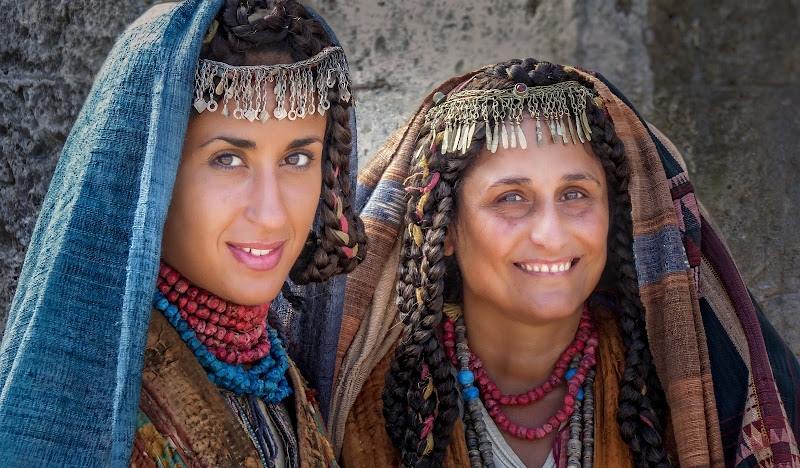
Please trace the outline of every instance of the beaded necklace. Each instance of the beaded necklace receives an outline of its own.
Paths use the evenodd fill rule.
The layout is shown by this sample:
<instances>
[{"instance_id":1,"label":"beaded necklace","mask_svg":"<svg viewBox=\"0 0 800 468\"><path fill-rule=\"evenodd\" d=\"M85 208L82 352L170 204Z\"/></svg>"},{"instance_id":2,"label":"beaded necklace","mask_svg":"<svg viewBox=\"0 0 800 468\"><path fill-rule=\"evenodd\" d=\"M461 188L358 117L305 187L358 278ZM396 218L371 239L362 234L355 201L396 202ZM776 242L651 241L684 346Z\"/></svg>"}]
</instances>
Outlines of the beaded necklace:
<instances>
[{"instance_id":1,"label":"beaded necklace","mask_svg":"<svg viewBox=\"0 0 800 468\"><path fill-rule=\"evenodd\" d=\"M248 307L229 303L193 286L176 271L162 262L153 301L154 307L163 312L201 364L212 383L238 394L251 394L273 403L279 402L292 392L285 375L288 366L288 357L275 329L271 328L266 320L270 304ZM253 364L250 369L245 370L243 364Z\"/></svg>"},{"instance_id":2,"label":"beaded necklace","mask_svg":"<svg viewBox=\"0 0 800 468\"><path fill-rule=\"evenodd\" d=\"M471 467L494 467L492 447L482 413L479 397L483 397L485 407L500 429L518 438L532 440L543 438L569 420L570 438L567 446L568 468L591 468L593 459L593 417L594 407L592 386L594 379L595 352L598 341L597 333L593 328L587 304L584 311L575 340L559 358L554 371L544 384L528 392L517 395L503 395L489 378L482 366L481 361L469 349L466 337L466 328L461 310L457 306L447 305L443 339L446 353L458 369L457 378L462 388L462 398L465 404L465 432ZM566 377L568 388L563 407L544 424L536 428L530 428L510 422L498 405L518 405L531 404L549 392L561 382Z\"/></svg>"}]
</instances>

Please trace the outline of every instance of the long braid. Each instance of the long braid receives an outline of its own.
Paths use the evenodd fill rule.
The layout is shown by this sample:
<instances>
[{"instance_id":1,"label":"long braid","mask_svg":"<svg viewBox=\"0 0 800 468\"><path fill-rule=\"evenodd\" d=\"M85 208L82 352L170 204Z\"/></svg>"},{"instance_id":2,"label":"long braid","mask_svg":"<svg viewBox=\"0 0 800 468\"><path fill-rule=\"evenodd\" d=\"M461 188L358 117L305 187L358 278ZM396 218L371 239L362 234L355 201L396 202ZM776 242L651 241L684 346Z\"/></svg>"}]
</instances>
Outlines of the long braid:
<instances>
[{"instance_id":1,"label":"long braid","mask_svg":"<svg viewBox=\"0 0 800 468\"><path fill-rule=\"evenodd\" d=\"M400 449L404 465L417 467L440 466L444 458L454 422L458 415L458 390L448 361L436 335L443 318L445 262L444 258L444 240L453 216L454 195L445 158L437 151L418 163L416 169L420 172L411 183L420 190L409 191L407 219L413 219L411 228L419 231L406 231L403 242L402 260L399 267L398 306L401 315L408 324L398 345L386 376L386 385L383 395L387 431L394 444ZM432 187L424 196L422 187ZM422 145L430 145L430 140L423 140Z\"/></svg>"},{"instance_id":2,"label":"long braid","mask_svg":"<svg viewBox=\"0 0 800 468\"><path fill-rule=\"evenodd\" d=\"M328 91L329 108L326 113L326 127L322 157L322 185L315 232L310 233L305 246L289 275L295 284L307 284L311 282L323 282L335 275L351 272L366 255L366 236L362 222L353 208L353 194L350 185L350 155L352 151L352 133L350 127L350 104L341 100L338 85ZM265 63L282 63L310 58L332 43L322 24L310 15L302 5L293 0L227 0L217 18L218 24L216 32L201 49L200 57L235 65L255 65Z\"/></svg>"},{"instance_id":3,"label":"long braid","mask_svg":"<svg viewBox=\"0 0 800 468\"><path fill-rule=\"evenodd\" d=\"M331 104L325 138L325 148L322 167L322 185L319 215L322 220L321 233L315 233L316 240L309 243L310 248L303 252L292 270L291 277L298 284L324 281L334 275L351 272L365 255L366 249L366 236L362 222L353 208L353 194L350 188L349 175L351 144L352 139L349 124L349 107L338 101L338 91L333 90L328 93Z\"/></svg>"}]
</instances>

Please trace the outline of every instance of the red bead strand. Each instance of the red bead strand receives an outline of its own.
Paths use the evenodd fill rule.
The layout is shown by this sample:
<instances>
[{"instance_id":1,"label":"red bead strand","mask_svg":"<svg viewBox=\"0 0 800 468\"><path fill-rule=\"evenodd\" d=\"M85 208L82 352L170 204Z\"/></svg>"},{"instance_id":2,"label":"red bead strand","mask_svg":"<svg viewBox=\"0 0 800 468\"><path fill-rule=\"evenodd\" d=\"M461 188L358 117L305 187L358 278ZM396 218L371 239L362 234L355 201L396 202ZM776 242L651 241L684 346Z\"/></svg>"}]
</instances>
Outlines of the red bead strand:
<instances>
[{"instance_id":1,"label":"red bead strand","mask_svg":"<svg viewBox=\"0 0 800 468\"><path fill-rule=\"evenodd\" d=\"M269 311L269 304L253 306L243 306L226 302L206 291L193 286L174 269L162 262L160 266L156 286L170 303L176 304L182 318L196 334L197 339L201 341L216 358L229 364L236 365L255 362L269 354L271 347L266 329L267 316Z\"/></svg>"},{"instance_id":2,"label":"red bead strand","mask_svg":"<svg viewBox=\"0 0 800 468\"><path fill-rule=\"evenodd\" d=\"M515 395L506 395L500 392L495 383L491 380L483 367L482 361L470 351L469 368L473 373L475 385L479 389L481 398L488 413L502 430L520 439L533 440L543 438L568 420L569 416L574 412L575 401L590 369L595 365L598 336L594 328L587 305L585 307L574 342L560 355L553 372L543 384L527 392ZM577 356L581 356L575 374L566 382L567 392L563 400L563 406L541 426L533 428L511 422L499 406L526 405L535 402L561 384L568 371L569 363ZM443 342L447 356L459 367L456 356L456 336L454 324L448 316L444 322Z\"/></svg>"}]
</instances>

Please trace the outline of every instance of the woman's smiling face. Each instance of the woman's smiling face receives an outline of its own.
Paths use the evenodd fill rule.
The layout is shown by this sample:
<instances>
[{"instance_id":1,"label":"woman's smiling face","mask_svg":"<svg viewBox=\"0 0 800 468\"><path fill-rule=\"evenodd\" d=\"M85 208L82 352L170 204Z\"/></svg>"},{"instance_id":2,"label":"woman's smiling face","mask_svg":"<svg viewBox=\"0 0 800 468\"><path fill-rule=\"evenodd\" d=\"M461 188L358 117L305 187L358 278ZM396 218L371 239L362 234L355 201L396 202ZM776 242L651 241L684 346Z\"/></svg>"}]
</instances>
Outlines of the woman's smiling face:
<instances>
[{"instance_id":1,"label":"woman's smiling face","mask_svg":"<svg viewBox=\"0 0 800 468\"><path fill-rule=\"evenodd\" d=\"M265 123L223 117L220 112L204 112L190 121L162 239L162 258L193 283L227 300L246 305L263 304L275 298L303 247L313 222L319 200L321 187L321 165L326 118L317 114L294 120L271 118Z\"/></svg>"},{"instance_id":2,"label":"woman's smiling face","mask_svg":"<svg viewBox=\"0 0 800 468\"><path fill-rule=\"evenodd\" d=\"M463 280L464 303L477 306L481 310L493 310L525 323L539 324L579 312L584 301L597 285L606 263L609 222L608 190L604 170L588 145L555 143L546 139L544 146L529 145L527 149L518 148L499 149L494 154L484 149L463 179L457 195L457 213L445 244L446 254L455 253ZM527 135L535 135L535 121L526 118L521 125Z\"/></svg>"}]
</instances>

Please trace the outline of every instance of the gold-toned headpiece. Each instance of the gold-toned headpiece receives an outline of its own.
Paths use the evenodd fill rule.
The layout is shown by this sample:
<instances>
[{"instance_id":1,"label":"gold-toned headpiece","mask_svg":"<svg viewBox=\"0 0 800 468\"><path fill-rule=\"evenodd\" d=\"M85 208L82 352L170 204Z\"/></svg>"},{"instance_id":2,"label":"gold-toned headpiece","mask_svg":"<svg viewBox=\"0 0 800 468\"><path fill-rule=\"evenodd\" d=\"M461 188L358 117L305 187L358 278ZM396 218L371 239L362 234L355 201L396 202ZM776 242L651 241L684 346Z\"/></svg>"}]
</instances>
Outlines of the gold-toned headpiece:
<instances>
[{"instance_id":1,"label":"gold-toned headpiece","mask_svg":"<svg viewBox=\"0 0 800 468\"><path fill-rule=\"evenodd\" d=\"M436 134L443 131L441 153L460 151L464 154L472 143L476 125L480 121L484 121L486 126L486 146L492 153L496 152L500 144L505 148L514 148L518 145L523 149L527 149L527 140L520 125L526 113L535 121L538 147L543 145L542 122L548 127L554 144L560 135L565 145L570 139L574 143L591 141L591 131L586 115L587 100L595 98L593 91L573 80L546 86L529 87L519 82L512 89L464 90L447 97L442 93L435 93L434 98L435 105L426 113L426 122L430 123L432 142L436 142Z\"/></svg>"},{"instance_id":2,"label":"gold-toned headpiece","mask_svg":"<svg viewBox=\"0 0 800 468\"><path fill-rule=\"evenodd\" d=\"M213 112L221 105L223 116L265 122L269 119L270 113L267 109L269 96L267 83L274 83L274 92L276 104L273 114L279 121L287 117L291 120L319 112L322 116L330 106L327 95L329 90L338 85L340 99L345 102L351 102L351 86L345 54L341 47L332 46L324 49L314 57L294 63L259 66L234 66L219 62L201 59L195 76L194 107L200 113L206 110ZM315 67L318 73L315 80L312 71ZM229 104L236 107L229 111Z\"/></svg>"}]
</instances>

